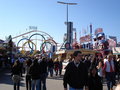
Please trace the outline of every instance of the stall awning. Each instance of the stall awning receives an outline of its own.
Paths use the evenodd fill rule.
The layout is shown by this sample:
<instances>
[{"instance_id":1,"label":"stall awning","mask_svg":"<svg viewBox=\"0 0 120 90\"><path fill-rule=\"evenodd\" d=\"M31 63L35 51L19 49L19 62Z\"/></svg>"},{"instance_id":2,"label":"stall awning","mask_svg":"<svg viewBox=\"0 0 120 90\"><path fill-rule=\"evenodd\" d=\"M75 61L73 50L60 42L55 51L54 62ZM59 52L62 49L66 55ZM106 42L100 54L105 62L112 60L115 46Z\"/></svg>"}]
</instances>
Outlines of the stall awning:
<instances>
[{"instance_id":1,"label":"stall awning","mask_svg":"<svg viewBox=\"0 0 120 90\"><path fill-rule=\"evenodd\" d=\"M113 47L112 50L114 55L120 55L120 47Z\"/></svg>"}]
</instances>

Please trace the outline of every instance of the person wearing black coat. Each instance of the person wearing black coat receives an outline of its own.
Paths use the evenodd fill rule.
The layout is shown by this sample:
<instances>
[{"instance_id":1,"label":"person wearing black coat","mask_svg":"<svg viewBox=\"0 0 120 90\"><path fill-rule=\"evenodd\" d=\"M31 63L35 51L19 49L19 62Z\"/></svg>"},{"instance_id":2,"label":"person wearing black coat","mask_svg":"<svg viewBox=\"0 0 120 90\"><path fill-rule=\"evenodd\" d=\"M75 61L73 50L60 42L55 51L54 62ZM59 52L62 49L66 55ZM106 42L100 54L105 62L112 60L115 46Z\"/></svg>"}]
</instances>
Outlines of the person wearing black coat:
<instances>
[{"instance_id":1,"label":"person wearing black coat","mask_svg":"<svg viewBox=\"0 0 120 90\"><path fill-rule=\"evenodd\" d=\"M42 61L40 62L40 67L41 67L41 78L40 78L40 86L42 88L42 90L46 90L46 79L48 75L48 72L47 72L47 66L48 66L47 58L43 58ZM41 89L40 89L41 90Z\"/></svg>"},{"instance_id":2,"label":"person wearing black coat","mask_svg":"<svg viewBox=\"0 0 120 90\"><path fill-rule=\"evenodd\" d=\"M40 90L40 79L41 71L40 66L37 59L35 59L30 67L29 74L31 75L32 81L32 90L36 90ZM35 88L36 86L36 89Z\"/></svg>"},{"instance_id":3,"label":"person wearing black coat","mask_svg":"<svg viewBox=\"0 0 120 90\"><path fill-rule=\"evenodd\" d=\"M19 60L16 60L12 68L12 78L14 85L14 90L19 90L20 88L20 75L21 71L20 64Z\"/></svg>"},{"instance_id":4,"label":"person wearing black coat","mask_svg":"<svg viewBox=\"0 0 120 90\"><path fill-rule=\"evenodd\" d=\"M74 59L74 61L70 62L66 67L66 69L63 80L64 90L68 90L67 88L67 84L68 84L70 88L69 89L70 90L83 90L83 89L85 85L85 90L88 90L87 84L88 80L87 82L88 78L88 73L87 69L85 65L81 60L82 55L80 51L76 51L73 53Z\"/></svg>"},{"instance_id":5,"label":"person wearing black coat","mask_svg":"<svg viewBox=\"0 0 120 90\"><path fill-rule=\"evenodd\" d=\"M53 58L49 59L48 64L48 75L50 71L50 76L53 77L53 75L54 63L52 59Z\"/></svg>"},{"instance_id":6,"label":"person wearing black coat","mask_svg":"<svg viewBox=\"0 0 120 90\"><path fill-rule=\"evenodd\" d=\"M88 79L88 86L89 90L103 90L102 82L100 77L98 76L96 67L91 67L90 70L90 75Z\"/></svg>"},{"instance_id":7,"label":"person wearing black coat","mask_svg":"<svg viewBox=\"0 0 120 90\"><path fill-rule=\"evenodd\" d=\"M30 65L32 64L32 60L31 59L27 59L29 60L26 60L26 64L25 71L26 75L25 76L26 88L26 90L31 90L31 76L29 72L30 70Z\"/></svg>"}]
</instances>

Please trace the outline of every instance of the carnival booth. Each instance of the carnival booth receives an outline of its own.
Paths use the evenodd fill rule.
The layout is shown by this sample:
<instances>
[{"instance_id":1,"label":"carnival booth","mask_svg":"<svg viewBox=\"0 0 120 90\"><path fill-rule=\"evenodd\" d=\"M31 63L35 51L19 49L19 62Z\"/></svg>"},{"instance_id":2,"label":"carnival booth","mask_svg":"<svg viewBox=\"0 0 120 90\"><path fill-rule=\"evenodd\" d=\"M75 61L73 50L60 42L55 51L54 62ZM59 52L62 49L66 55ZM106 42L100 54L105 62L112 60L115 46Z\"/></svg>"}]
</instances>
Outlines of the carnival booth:
<instances>
[{"instance_id":1,"label":"carnival booth","mask_svg":"<svg viewBox=\"0 0 120 90\"><path fill-rule=\"evenodd\" d=\"M120 55L120 47L113 47L112 49L113 55Z\"/></svg>"},{"instance_id":2,"label":"carnival booth","mask_svg":"<svg viewBox=\"0 0 120 90\"><path fill-rule=\"evenodd\" d=\"M7 49L4 47L6 46L4 40L1 40L0 38L0 68L5 66L6 61L7 63L7 57L6 59L7 55Z\"/></svg>"}]
</instances>

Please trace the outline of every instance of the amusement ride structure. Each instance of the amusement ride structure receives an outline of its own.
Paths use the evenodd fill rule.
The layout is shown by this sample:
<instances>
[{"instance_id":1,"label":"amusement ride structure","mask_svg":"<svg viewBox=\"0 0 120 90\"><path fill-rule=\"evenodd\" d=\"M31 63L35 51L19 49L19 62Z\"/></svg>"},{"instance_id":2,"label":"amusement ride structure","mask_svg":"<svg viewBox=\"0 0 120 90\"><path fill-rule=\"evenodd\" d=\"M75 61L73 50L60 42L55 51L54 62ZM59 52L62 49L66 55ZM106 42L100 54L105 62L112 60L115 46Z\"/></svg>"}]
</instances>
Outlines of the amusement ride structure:
<instances>
[{"instance_id":1,"label":"amusement ride structure","mask_svg":"<svg viewBox=\"0 0 120 90\"><path fill-rule=\"evenodd\" d=\"M24 55L28 55L32 56L36 54L44 54L42 53L47 54L49 54L54 52L57 48L57 44L49 34L45 32L37 30L33 30L28 32L27 32L23 34L13 37L12 40L15 40L16 38L18 39L19 37L19 39L16 44L16 45L18 49L18 53L22 53Z\"/></svg>"}]
</instances>

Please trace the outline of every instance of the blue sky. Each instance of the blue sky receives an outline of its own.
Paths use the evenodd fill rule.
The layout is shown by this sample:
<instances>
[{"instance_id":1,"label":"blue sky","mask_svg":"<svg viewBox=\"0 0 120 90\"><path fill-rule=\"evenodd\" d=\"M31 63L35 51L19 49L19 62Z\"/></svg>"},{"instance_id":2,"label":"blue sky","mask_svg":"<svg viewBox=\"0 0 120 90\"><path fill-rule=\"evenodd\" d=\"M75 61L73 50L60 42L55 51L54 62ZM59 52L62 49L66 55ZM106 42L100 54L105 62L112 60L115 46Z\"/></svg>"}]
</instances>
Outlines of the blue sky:
<instances>
[{"instance_id":1,"label":"blue sky","mask_svg":"<svg viewBox=\"0 0 120 90\"><path fill-rule=\"evenodd\" d=\"M74 29L75 27L77 31L77 35L80 36L79 34L80 30L82 33L82 29L87 29L87 26L88 28L91 22L93 26L93 31L97 28L103 28L104 31L106 35L118 36L117 37L119 42L120 40L120 0L0 0L0 39L5 39L5 35L6 36L12 35L13 37L20 34L25 33L29 26L37 26L38 28L38 30L43 31L49 34L53 37L56 42L61 43L62 43L64 33L66 33L66 27L64 23L66 20L66 5L63 5L56 2L59 1L75 3L79 3L77 4L79 5L69 6L69 21L72 21L74 26Z\"/></svg>"}]
</instances>

